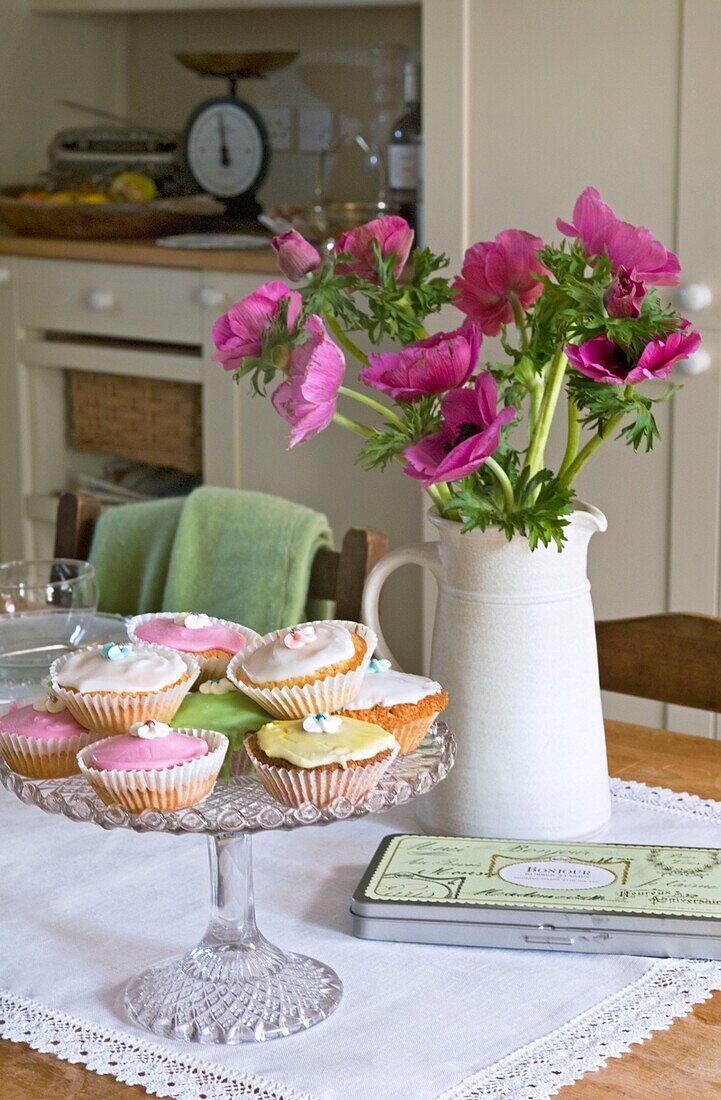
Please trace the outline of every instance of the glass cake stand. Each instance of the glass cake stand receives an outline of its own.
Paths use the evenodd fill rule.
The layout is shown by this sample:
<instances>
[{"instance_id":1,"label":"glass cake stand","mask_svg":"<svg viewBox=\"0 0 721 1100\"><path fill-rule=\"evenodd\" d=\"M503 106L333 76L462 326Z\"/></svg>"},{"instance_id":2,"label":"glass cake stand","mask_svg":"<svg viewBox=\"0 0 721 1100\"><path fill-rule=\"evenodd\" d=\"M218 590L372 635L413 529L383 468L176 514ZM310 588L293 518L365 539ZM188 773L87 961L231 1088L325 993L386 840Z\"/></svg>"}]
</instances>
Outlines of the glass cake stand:
<instances>
[{"instance_id":1,"label":"glass cake stand","mask_svg":"<svg viewBox=\"0 0 721 1100\"><path fill-rule=\"evenodd\" d=\"M137 832L198 833L208 835L211 889L211 912L207 931L200 943L184 955L158 962L131 979L125 990L125 1005L131 1020L151 1032L170 1038L209 1044L233 1044L279 1038L309 1027L328 1017L340 1002L343 984L332 969L312 958L285 952L265 939L256 926L251 858L252 834L259 831L328 824L394 808L428 791L445 777L455 760L455 743L448 726L438 721L415 752L395 760L375 789L356 806L341 797L322 812L309 804L297 810L277 803L251 774L219 781L204 802L172 812L147 811L136 817L119 806L104 806L81 776L55 780L32 780L9 770L0 757L0 782L23 802L76 821L93 822L106 829L127 828Z\"/></svg>"}]
</instances>

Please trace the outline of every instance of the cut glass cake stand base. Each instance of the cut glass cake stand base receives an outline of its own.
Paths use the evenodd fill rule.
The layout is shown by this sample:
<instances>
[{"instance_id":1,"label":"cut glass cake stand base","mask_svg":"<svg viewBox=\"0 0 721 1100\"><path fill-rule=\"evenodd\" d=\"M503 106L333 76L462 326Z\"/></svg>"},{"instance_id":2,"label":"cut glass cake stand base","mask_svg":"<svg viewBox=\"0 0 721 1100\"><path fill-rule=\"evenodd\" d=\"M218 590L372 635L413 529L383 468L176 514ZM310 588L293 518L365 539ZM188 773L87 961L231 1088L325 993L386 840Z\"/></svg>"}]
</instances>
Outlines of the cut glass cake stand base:
<instances>
[{"instance_id":1,"label":"cut glass cake stand base","mask_svg":"<svg viewBox=\"0 0 721 1100\"><path fill-rule=\"evenodd\" d=\"M118 806L104 806L81 776L57 780L32 780L9 770L0 757L0 782L24 802L77 821L91 821L105 828L128 828L139 832L202 833L208 836L211 878L211 914L206 934L198 945L184 955L159 962L132 978L125 990L125 1006L133 1022L158 1035L193 1042L223 1044L262 1041L289 1035L322 1021L334 1011L342 996L342 982L332 969L315 959L282 951L264 938L256 926L252 872L252 833L268 829L289 829L310 825L323 825L393 808L429 791L454 766L455 750L454 738L444 723L438 722L415 752L395 760L374 790L355 806L342 797L321 812L309 804L297 810L277 803L250 774L217 783L209 798L191 808L167 813L148 811L136 817Z\"/></svg>"}]
</instances>

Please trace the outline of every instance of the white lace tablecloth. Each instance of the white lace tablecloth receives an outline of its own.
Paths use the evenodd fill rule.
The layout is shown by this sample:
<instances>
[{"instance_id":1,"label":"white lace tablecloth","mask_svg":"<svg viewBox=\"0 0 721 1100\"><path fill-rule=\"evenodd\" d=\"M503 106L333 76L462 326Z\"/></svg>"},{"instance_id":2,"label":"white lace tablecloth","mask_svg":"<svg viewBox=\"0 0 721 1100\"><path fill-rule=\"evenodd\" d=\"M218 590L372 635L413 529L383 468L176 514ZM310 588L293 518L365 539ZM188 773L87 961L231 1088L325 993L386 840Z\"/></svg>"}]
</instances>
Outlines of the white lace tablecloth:
<instances>
[{"instance_id":1,"label":"white lace tablecloth","mask_svg":"<svg viewBox=\"0 0 721 1100\"><path fill-rule=\"evenodd\" d=\"M187 950L204 933L208 893L205 839L109 831L47 815L0 790L0 1033L10 1038L180 1100L370 1100L476 1100L489 1097L517 1100L546 1097L688 1011L721 985L720 963L379 943L357 940L350 933L349 899L381 837L389 832L414 831L412 809L322 828L263 834L254 841L259 924L272 941L328 962L343 979L346 995L333 1017L307 1032L265 1044L206 1048L151 1038L124 1018L121 1000L124 981L151 961ZM603 840L721 847L721 804L613 780L614 815Z\"/></svg>"}]
</instances>

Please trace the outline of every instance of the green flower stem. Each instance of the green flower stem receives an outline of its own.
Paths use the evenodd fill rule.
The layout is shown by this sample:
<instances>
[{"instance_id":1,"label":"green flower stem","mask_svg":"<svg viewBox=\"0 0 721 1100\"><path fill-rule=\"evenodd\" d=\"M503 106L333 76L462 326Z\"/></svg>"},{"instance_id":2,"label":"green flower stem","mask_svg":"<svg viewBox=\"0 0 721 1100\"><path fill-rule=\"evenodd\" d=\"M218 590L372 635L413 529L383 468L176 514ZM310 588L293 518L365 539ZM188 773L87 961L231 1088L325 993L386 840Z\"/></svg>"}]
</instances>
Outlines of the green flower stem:
<instances>
[{"instance_id":1,"label":"green flower stem","mask_svg":"<svg viewBox=\"0 0 721 1100\"><path fill-rule=\"evenodd\" d=\"M562 476L571 465L575 459L578 451L581 433L581 427L578 408L569 396L568 402L567 417L567 445L559 471L559 476Z\"/></svg>"},{"instance_id":2,"label":"green flower stem","mask_svg":"<svg viewBox=\"0 0 721 1100\"><path fill-rule=\"evenodd\" d=\"M355 391L344 386L340 386L338 392L344 396L349 397L358 401L375 411L388 420L403 428L405 427L404 423L400 417L392 410L386 407L368 395Z\"/></svg>"},{"instance_id":3,"label":"green flower stem","mask_svg":"<svg viewBox=\"0 0 721 1100\"><path fill-rule=\"evenodd\" d=\"M324 310L324 315L327 323L338 343L352 356L365 366L369 366L368 358L354 342L350 339L334 317L330 309L326 307Z\"/></svg>"},{"instance_id":4,"label":"green flower stem","mask_svg":"<svg viewBox=\"0 0 721 1100\"><path fill-rule=\"evenodd\" d=\"M525 464L529 467L532 477L543 468L544 452L558 400L564 380L567 361L563 347L559 347L553 357L546 380L537 423L534 429Z\"/></svg>"},{"instance_id":5,"label":"green flower stem","mask_svg":"<svg viewBox=\"0 0 721 1100\"><path fill-rule=\"evenodd\" d=\"M563 487L570 487L581 469L591 456L616 429L623 419L624 413L620 413L608 422L602 432L597 434L583 447L574 460L559 477L559 484Z\"/></svg>"},{"instance_id":6,"label":"green flower stem","mask_svg":"<svg viewBox=\"0 0 721 1100\"><path fill-rule=\"evenodd\" d=\"M510 294L509 298L512 308L515 323L519 331L521 346L524 352L528 352L530 347L528 334L524 312L518 299L515 294Z\"/></svg>"},{"instance_id":7,"label":"green flower stem","mask_svg":"<svg viewBox=\"0 0 721 1100\"><path fill-rule=\"evenodd\" d=\"M425 491L436 506L440 514L443 514L444 506L445 502L439 490L439 486L429 486Z\"/></svg>"},{"instance_id":8,"label":"green flower stem","mask_svg":"<svg viewBox=\"0 0 721 1100\"><path fill-rule=\"evenodd\" d=\"M351 418L347 417L340 413L336 412L333 417L333 422L354 432L361 435L365 438L371 437L376 434L372 429Z\"/></svg>"},{"instance_id":9,"label":"green flower stem","mask_svg":"<svg viewBox=\"0 0 721 1100\"><path fill-rule=\"evenodd\" d=\"M491 457L485 459L485 467L491 471L500 485L503 491L504 501L505 507L508 512L513 511L515 505L513 487L506 473L497 461Z\"/></svg>"},{"instance_id":10,"label":"green flower stem","mask_svg":"<svg viewBox=\"0 0 721 1100\"><path fill-rule=\"evenodd\" d=\"M540 377L536 376L533 381L529 384L530 402L529 429L529 444L532 439L533 432L537 424L543 396L543 383Z\"/></svg>"}]
</instances>

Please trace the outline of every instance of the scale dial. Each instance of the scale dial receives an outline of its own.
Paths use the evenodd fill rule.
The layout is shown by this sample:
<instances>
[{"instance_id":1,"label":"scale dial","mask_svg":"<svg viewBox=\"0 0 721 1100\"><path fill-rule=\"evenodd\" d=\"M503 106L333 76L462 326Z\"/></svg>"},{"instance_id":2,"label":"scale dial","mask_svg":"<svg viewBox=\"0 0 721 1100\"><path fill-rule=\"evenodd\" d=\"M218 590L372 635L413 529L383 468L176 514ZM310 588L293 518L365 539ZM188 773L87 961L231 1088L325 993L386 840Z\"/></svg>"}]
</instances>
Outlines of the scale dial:
<instances>
[{"instance_id":1,"label":"scale dial","mask_svg":"<svg viewBox=\"0 0 721 1100\"><path fill-rule=\"evenodd\" d=\"M251 106L230 96L205 101L192 113L187 126L185 140L185 152L188 168L200 188L218 198L233 199L254 192L265 177L268 168L269 146L266 131L260 116Z\"/></svg>"}]
</instances>

